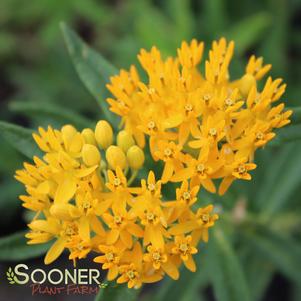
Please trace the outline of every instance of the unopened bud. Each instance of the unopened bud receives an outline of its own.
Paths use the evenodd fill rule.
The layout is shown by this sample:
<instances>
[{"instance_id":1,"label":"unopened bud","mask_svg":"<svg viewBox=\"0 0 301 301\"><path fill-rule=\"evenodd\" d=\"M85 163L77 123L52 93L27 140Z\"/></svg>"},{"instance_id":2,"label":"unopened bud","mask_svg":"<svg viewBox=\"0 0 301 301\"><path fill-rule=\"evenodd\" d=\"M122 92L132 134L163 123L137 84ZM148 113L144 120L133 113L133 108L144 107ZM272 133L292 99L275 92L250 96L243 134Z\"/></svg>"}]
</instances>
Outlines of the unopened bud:
<instances>
[{"instance_id":1,"label":"unopened bud","mask_svg":"<svg viewBox=\"0 0 301 301\"><path fill-rule=\"evenodd\" d=\"M62 138L65 145L67 147L69 146L74 136L76 135L77 131L72 125L66 125L61 128Z\"/></svg>"},{"instance_id":2,"label":"unopened bud","mask_svg":"<svg viewBox=\"0 0 301 301\"><path fill-rule=\"evenodd\" d=\"M124 130L123 130L119 132L117 136L117 145L126 153L131 146L135 145L135 142L133 136L128 132Z\"/></svg>"},{"instance_id":3,"label":"unopened bud","mask_svg":"<svg viewBox=\"0 0 301 301\"><path fill-rule=\"evenodd\" d=\"M125 154L120 147L112 145L106 150L106 157L107 161L111 168L116 169L118 165L121 169L124 169L126 166L126 158Z\"/></svg>"},{"instance_id":4,"label":"unopened bud","mask_svg":"<svg viewBox=\"0 0 301 301\"><path fill-rule=\"evenodd\" d=\"M102 149L107 149L113 142L113 131L111 125L107 122L108 121L102 120L98 122L95 129L95 137L97 142Z\"/></svg>"},{"instance_id":5,"label":"unopened bud","mask_svg":"<svg viewBox=\"0 0 301 301\"><path fill-rule=\"evenodd\" d=\"M83 147L82 152L82 158L85 165L90 166L94 166L99 164L101 160L101 156L99 151L97 147L93 145L89 144L85 144Z\"/></svg>"},{"instance_id":6,"label":"unopened bud","mask_svg":"<svg viewBox=\"0 0 301 301\"><path fill-rule=\"evenodd\" d=\"M239 84L239 89L241 93L243 96L247 96L251 88L255 85L256 85L256 80L253 75L249 74L246 74L240 79Z\"/></svg>"},{"instance_id":7,"label":"unopened bud","mask_svg":"<svg viewBox=\"0 0 301 301\"><path fill-rule=\"evenodd\" d=\"M95 135L92 129L88 128L84 129L81 133L82 137L83 137L86 144L89 144L96 145L96 142Z\"/></svg>"},{"instance_id":8,"label":"unopened bud","mask_svg":"<svg viewBox=\"0 0 301 301\"><path fill-rule=\"evenodd\" d=\"M79 153L81 150L83 146L84 142L84 140L80 133L71 125L66 125L61 128L62 137L65 147L69 152L74 153Z\"/></svg>"},{"instance_id":9,"label":"unopened bud","mask_svg":"<svg viewBox=\"0 0 301 301\"><path fill-rule=\"evenodd\" d=\"M131 147L130 147L127 152L127 160L130 167L135 170L139 169L143 166L145 159L144 153L142 149L139 147L135 145Z\"/></svg>"}]
</instances>

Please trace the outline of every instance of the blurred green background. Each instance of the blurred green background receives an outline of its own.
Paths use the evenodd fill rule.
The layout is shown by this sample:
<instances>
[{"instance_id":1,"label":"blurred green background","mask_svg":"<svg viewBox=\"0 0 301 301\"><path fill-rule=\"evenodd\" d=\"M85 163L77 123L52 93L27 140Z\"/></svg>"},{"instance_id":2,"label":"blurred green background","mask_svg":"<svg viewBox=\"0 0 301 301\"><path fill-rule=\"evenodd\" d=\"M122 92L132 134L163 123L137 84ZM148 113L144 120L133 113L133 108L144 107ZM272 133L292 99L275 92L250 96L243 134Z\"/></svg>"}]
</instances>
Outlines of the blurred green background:
<instances>
[{"instance_id":1,"label":"blurred green background","mask_svg":"<svg viewBox=\"0 0 301 301\"><path fill-rule=\"evenodd\" d=\"M276 141L257 153L255 161L259 166L255 171L253 181L246 183L236 182L223 199L203 193L202 198L214 202L220 209L222 217L208 245L204 246L198 261L200 268L195 275L184 271L178 283L167 279L161 285L151 286L140 294L139 300L176 300L183 301L206 300L301 300L301 155L301 143L297 140L301 137L300 114L301 89L301 0L209 0L205 1L189 0L142 1L126 0L103 1L91 0L33 0L29 1L11 0L0 0L0 119L29 128L48 125L59 126L65 123L73 123L80 128L103 117L94 98L81 83L68 55L59 25L62 20L75 30L84 40L118 68L128 68L131 63L137 63L136 55L142 47L149 48L154 44L166 55L174 55L182 40L196 39L205 41L208 49L213 39L223 36L236 41L235 57L231 66L231 78L241 76L249 55L263 56L266 63L273 64L272 77L282 77L288 85L284 100L288 106L297 108L293 120L293 124L286 129L281 129ZM0 222L1 235L5 236L25 228L27 217L17 197L23 188L13 179L14 170L20 167L25 157L9 145L0 125L2 135L0 151L0 212L5 213L1 215ZM11 245L0 240L0 249L7 251L0 255L0 260L4 262ZM130 296L128 300L133 301L134 297Z\"/></svg>"}]
</instances>

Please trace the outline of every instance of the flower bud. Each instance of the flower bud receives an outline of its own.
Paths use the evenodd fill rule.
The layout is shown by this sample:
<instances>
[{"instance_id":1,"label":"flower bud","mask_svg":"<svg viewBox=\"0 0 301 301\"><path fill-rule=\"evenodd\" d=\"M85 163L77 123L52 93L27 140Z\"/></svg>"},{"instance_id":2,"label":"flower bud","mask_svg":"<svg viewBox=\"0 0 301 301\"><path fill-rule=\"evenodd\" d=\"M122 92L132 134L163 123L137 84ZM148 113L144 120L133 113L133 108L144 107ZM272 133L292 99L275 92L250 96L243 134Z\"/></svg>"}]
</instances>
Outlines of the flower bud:
<instances>
[{"instance_id":1,"label":"flower bud","mask_svg":"<svg viewBox=\"0 0 301 301\"><path fill-rule=\"evenodd\" d=\"M117 136L117 145L126 153L131 146L135 145L135 142L132 135L126 131L124 130L123 130L119 132Z\"/></svg>"},{"instance_id":2,"label":"flower bud","mask_svg":"<svg viewBox=\"0 0 301 301\"><path fill-rule=\"evenodd\" d=\"M65 125L61 128L62 138L64 143L67 148L71 143L73 139L77 132L77 130L71 125Z\"/></svg>"},{"instance_id":3,"label":"flower bud","mask_svg":"<svg viewBox=\"0 0 301 301\"><path fill-rule=\"evenodd\" d=\"M118 165L121 169L124 169L126 166L126 158L125 154L120 147L113 145L111 145L106 151L106 157L107 161L111 168L116 169Z\"/></svg>"},{"instance_id":4,"label":"flower bud","mask_svg":"<svg viewBox=\"0 0 301 301\"><path fill-rule=\"evenodd\" d=\"M250 90L256 83L256 81L253 75L249 74L246 74L240 79L239 84L239 89L241 93L243 96L247 96Z\"/></svg>"},{"instance_id":5,"label":"flower bud","mask_svg":"<svg viewBox=\"0 0 301 301\"><path fill-rule=\"evenodd\" d=\"M108 122L104 120L100 120L97 124L95 130L95 137L97 142L102 149L107 149L113 142L113 131L111 126Z\"/></svg>"},{"instance_id":6,"label":"flower bud","mask_svg":"<svg viewBox=\"0 0 301 301\"><path fill-rule=\"evenodd\" d=\"M86 144L96 145L96 142L95 135L92 129L88 128L84 129L81 133L82 137L83 137Z\"/></svg>"},{"instance_id":7,"label":"flower bud","mask_svg":"<svg viewBox=\"0 0 301 301\"><path fill-rule=\"evenodd\" d=\"M135 145L129 148L127 152L127 160L130 167L135 170L139 169L143 166L145 159L144 153L142 149L139 147Z\"/></svg>"},{"instance_id":8,"label":"flower bud","mask_svg":"<svg viewBox=\"0 0 301 301\"><path fill-rule=\"evenodd\" d=\"M86 144L83 146L82 153L82 158L85 165L90 166L94 166L99 164L101 160L101 156L99 151L96 146L90 144Z\"/></svg>"}]
</instances>

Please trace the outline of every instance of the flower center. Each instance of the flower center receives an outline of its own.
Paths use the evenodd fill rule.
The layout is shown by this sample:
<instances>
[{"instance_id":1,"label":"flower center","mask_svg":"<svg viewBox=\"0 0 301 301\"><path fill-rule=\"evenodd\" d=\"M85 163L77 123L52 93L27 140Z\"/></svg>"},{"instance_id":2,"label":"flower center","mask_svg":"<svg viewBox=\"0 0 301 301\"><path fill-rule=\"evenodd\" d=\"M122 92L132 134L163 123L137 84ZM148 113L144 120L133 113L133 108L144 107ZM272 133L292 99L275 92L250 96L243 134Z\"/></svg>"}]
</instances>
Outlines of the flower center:
<instances>
[{"instance_id":1,"label":"flower center","mask_svg":"<svg viewBox=\"0 0 301 301\"><path fill-rule=\"evenodd\" d=\"M181 243L179 247L179 249L183 252L187 252L188 250L188 245L185 243Z\"/></svg>"},{"instance_id":2,"label":"flower center","mask_svg":"<svg viewBox=\"0 0 301 301\"><path fill-rule=\"evenodd\" d=\"M152 212L147 212L146 217L148 221L153 221L155 216L154 215Z\"/></svg>"},{"instance_id":3,"label":"flower center","mask_svg":"<svg viewBox=\"0 0 301 301\"><path fill-rule=\"evenodd\" d=\"M164 151L165 156L170 157L172 154L172 150L170 148L166 148Z\"/></svg>"},{"instance_id":4,"label":"flower center","mask_svg":"<svg viewBox=\"0 0 301 301\"><path fill-rule=\"evenodd\" d=\"M225 147L224 149L224 153L228 155L231 154L232 151L230 147Z\"/></svg>"},{"instance_id":5,"label":"flower center","mask_svg":"<svg viewBox=\"0 0 301 301\"><path fill-rule=\"evenodd\" d=\"M150 121L148 124L148 129L150 130L154 130L156 126L155 122L154 121Z\"/></svg>"},{"instance_id":6,"label":"flower center","mask_svg":"<svg viewBox=\"0 0 301 301\"><path fill-rule=\"evenodd\" d=\"M200 163L202 164L198 164L197 167L197 171L200 172L204 172L205 168L204 164Z\"/></svg>"},{"instance_id":7,"label":"flower center","mask_svg":"<svg viewBox=\"0 0 301 301\"><path fill-rule=\"evenodd\" d=\"M117 224L121 224L122 221L122 217L120 215L116 215L115 217L114 215L114 222Z\"/></svg>"},{"instance_id":8,"label":"flower center","mask_svg":"<svg viewBox=\"0 0 301 301\"><path fill-rule=\"evenodd\" d=\"M181 77L180 75L179 80L181 83L185 83L185 79L182 75Z\"/></svg>"},{"instance_id":9,"label":"flower center","mask_svg":"<svg viewBox=\"0 0 301 301\"><path fill-rule=\"evenodd\" d=\"M153 183L149 183L151 184L148 184L148 190L152 192L153 191L155 190L155 185Z\"/></svg>"},{"instance_id":10,"label":"flower center","mask_svg":"<svg viewBox=\"0 0 301 301\"><path fill-rule=\"evenodd\" d=\"M155 89L153 88L149 88L148 91L149 94L151 95L155 94Z\"/></svg>"},{"instance_id":11,"label":"flower center","mask_svg":"<svg viewBox=\"0 0 301 301\"><path fill-rule=\"evenodd\" d=\"M203 99L206 103L211 99L211 95L209 94L205 94L203 95Z\"/></svg>"},{"instance_id":12,"label":"flower center","mask_svg":"<svg viewBox=\"0 0 301 301\"><path fill-rule=\"evenodd\" d=\"M116 186L116 187L120 185L121 184L121 180L117 177L115 177L113 181L114 186Z\"/></svg>"},{"instance_id":13,"label":"flower center","mask_svg":"<svg viewBox=\"0 0 301 301\"><path fill-rule=\"evenodd\" d=\"M210 128L209 130L209 134L212 136L216 136L217 135L217 131L216 128Z\"/></svg>"},{"instance_id":14,"label":"flower center","mask_svg":"<svg viewBox=\"0 0 301 301\"><path fill-rule=\"evenodd\" d=\"M241 164L241 165L238 166L238 171L240 174L244 174L246 171L246 170L245 166Z\"/></svg>"},{"instance_id":15,"label":"flower center","mask_svg":"<svg viewBox=\"0 0 301 301\"><path fill-rule=\"evenodd\" d=\"M77 248L78 251L82 251L83 250L83 246L82 245L78 245Z\"/></svg>"},{"instance_id":16,"label":"flower center","mask_svg":"<svg viewBox=\"0 0 301 301\"><path fill-rule=\"evenodd\" d=\"M160 253L158 252L154 252L152 255L152 256L155 261L159 261L161 257Z\"/></svg>"},{"instance_id":17,"label":"flower center","mask_svg":"<svg viewBox=\"0 0 301 301\"><path fill-rule=\"evenodd\" d=\"M258 132L256 135L257 140L262 140L264 138L264 134L262 132Z\"/></svg>"},{"instance_id":18,"label":"flower center","mask_svg":"<svg viewBox=\"0 0 301 301\"><path fill-rule=\"evenodd\" d=\"M190 192L186 191L183 193L183 197L185 200L189 200L190 198Z\"/></svg>"},{"instance_id":19,"label":"flower center","mask_svg":"<svg viewBox=\"0 0 301 301\"><path fill-rule=\"evenodd\" d=\"M133 270L129 270L127 273L128 278L130 279L134 279L135 278L135 274Z\"/></svg>"},{"instance_id":20,"label":"flower center","mask_svg":"<svg viewBox=\"0 0 301 301\"><path fill-rule=\"evenodd\" d=\"M234 102L233 101L231 98L226 98L225 100L225 104L228 106L232 106Z\"/></svg>"},{"instance_id":21,"label":"flower center","mask_svg":"<svg viewBox=\"0 0 301 301\"><path fill-rule=\"evenodd\" d=\"M65 231L65 233L67 236L71 236L74 235L76 231L75 231L74 227L70 225L69 227L68 225Z\"/></svg>"},{"instance_id":22,"label":"flower center","mask_svg":"<svg viewBox=\"0 0 301 301\"><path fill-rule=\"evenodd\" d=\"M209 221L209 215L207 214L203 214L201 217L202 221L206 223Z\"/></svg>"},{"instance_id":23,"label":"flower center","mask_svg":"<svg viewBox=\"0 0 301 301\"><path fill-rule=\"evenodd\" d=\"M113 261L114 259L114 254L111 252L110 252L105 255L107 260L109 261Z\"/></svg>"},{"instance_id":24,"label":"flower center","mask_svg":"<svg viewBox=\"0 0 301 301\"><path fill-rule=\"evenodd\" d=\"M192 104L189 103L185 105L185 109L187 112L191 112L193 109L193 108Z\"/></svg>"},{"instance_id":25,"label":"flower center","mask_svg":"<svg viewBox=\"0 0 301 301\"><path fill-rule=\"evenodd\" d=\"M83 203L83 207L84 209L88 209L92 206L91 205L89 201L84 201Z\"/></svg>"}]
</instances>

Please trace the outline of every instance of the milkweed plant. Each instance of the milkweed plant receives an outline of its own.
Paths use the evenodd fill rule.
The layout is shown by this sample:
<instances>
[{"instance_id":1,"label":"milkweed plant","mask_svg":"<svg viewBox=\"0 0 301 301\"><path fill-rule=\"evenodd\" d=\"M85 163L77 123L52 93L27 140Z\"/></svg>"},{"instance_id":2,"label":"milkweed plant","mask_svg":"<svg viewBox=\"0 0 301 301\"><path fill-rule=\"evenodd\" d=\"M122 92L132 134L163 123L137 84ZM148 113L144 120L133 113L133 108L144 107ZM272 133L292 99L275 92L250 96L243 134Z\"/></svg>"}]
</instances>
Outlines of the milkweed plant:
<instances>
[{"instance_id":1,"label":"milkweed plant","mask_svg":"<svg viewBox=\"0 0 301 301\"><path fill-rule=\"evenodd\" d=\"M28 244L52 243L44 259L45 264L53 263L66 249L74 265L93 251L95 261L107 274L108 280L126 284L130 288L139 288L142 284L160 281L164 276L177 280L180 276L179 270L182 265L192 272L197 270L195 259L207 245L200 247L200 242L208 242L211 230L218 222L220 214L213 204L204 205L204 200L199 198L199 191L204 190L217 196L222 204L224 195L234 181L250 181L256 168L255 152L275 138L278 129L290 123L291 110L286 110L285 105L281 100L286 87L281 78L272 79L268 74L272 66L264 63L261 57L251 56L241 77L236 79L231 78L229 67L234 51L234 42L221 38L213 42L208 53L204 53L204 43L193 40L189 43L184 41L178 49L176 57L164 57L155 46L148 50L142 49L138 55L139 69L134 66L111 75L105 88L110 94L101 104L104 118L91 128L78 129L70 123L59 129L41 127L31 135L44 155L34 156L31 163L26 162L23 169L16 171L15 178L25 186L26 193L20 196L23 207L35 213L28 227ZM146 156L156 165L161 165L162 172L150 169L145 162ZM172 190L172 197L166 197L163 192L164 186ZM112 121L119 118L119 126ZM141 76L141 68L146 73Z\"/></svg>"}]
</instances>

